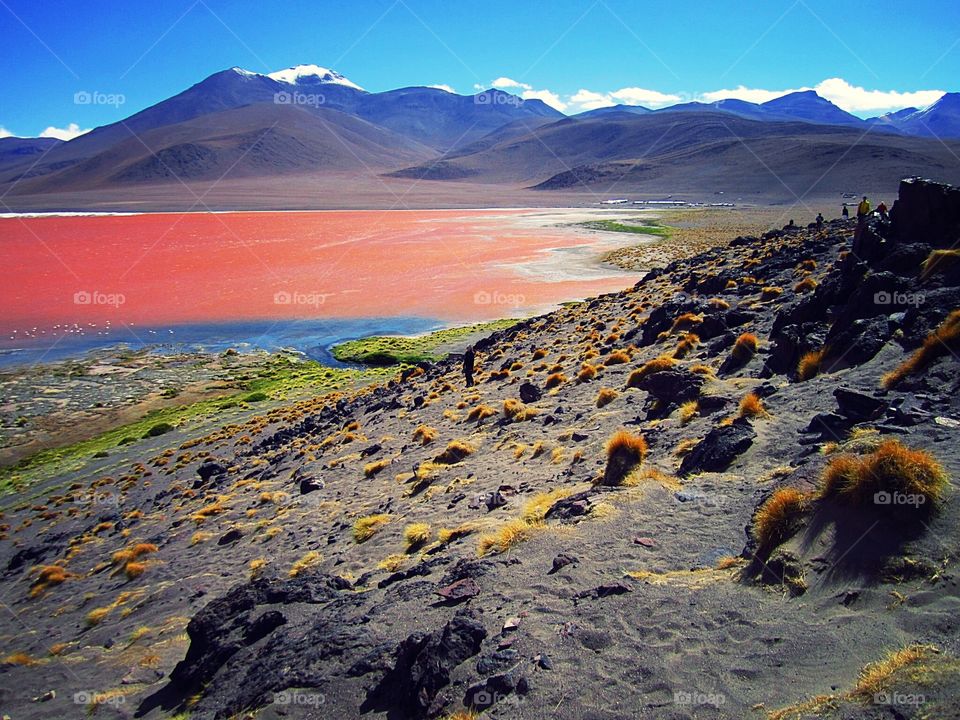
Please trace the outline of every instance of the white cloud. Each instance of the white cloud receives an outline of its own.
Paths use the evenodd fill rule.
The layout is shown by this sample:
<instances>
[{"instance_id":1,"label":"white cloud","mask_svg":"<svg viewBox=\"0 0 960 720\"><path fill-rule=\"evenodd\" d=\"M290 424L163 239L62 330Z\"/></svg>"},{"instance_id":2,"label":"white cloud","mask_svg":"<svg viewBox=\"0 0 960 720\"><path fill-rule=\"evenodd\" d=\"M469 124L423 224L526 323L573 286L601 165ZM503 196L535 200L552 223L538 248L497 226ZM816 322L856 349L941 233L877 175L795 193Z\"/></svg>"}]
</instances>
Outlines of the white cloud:
<instances>
[{"instance_id":1,"label":"white cloud","mask_svg":"<svg viewBox=\"0 0 960 720\"><path fill-rule=\"evenodd\" d=\"M578 112L621 104L632 105L640 105L653 108L663 107L681 102L683 98L679 95L662 93L658 91L635 87L626 87L615 91L604 93L581 89L569 98L570 102Z\"/></svg>"},{"instance_id":2,"label":"white cloud","mask_svg":"<svg viewBox=\"0 0 960 720\"><path fill-rule=\"evenodd\" d=\"M680 96L675 94L667 94L652 90L635 87L628 87L612 92L611 96L619 103L634 105L642 105L650 107L659 107L679 103L684 99Z\"/></svg>"},{"instance_id":3,"label":"white cloud","mask_svg":"<svg viewBox=\"0 0 960 720\"><path fill-rule=\"evenodd\" d=\"M12 133L2 126L0 126L0 138L13 137L14 137L13 133Z\"/></svg>"},{"instance_id":4,"label":"white cloud","mask_svg":"<svg viewBox=\"0 0 960 720\"><path fill-rule=\"evenodd\" d=\"M575 105L579 111L593 110L598 108L611 106L617 104L610 94L600 93L584 89L581 89L569 98L570 102Z\"/></svg>"},{"instance_id":5,"label":"white cloud","mask_svg":"<svg viewBox=\"0 0 960 720\"><path fill-rule=\"evenodd\" d=\"M426 87L442 90L452 94L456 94L456 92L450 85L444 84L433 84Z\"/></svg>"},{"instance_id":6,"label":"white cloud","mask_svg":"<svg viewBox=\"0 0 960 720\"><path fill-rule=\"evenodd\" d=\"M538 99L557 110L564 112L569 105L561 99L559 95L548 90L525 90L520 96L525 100L534 99Z\"/></svg>"},{"instance_id":7,"label":"white cloud","mask_svg":"<svg viewBox=\"0 0 960 720\"><path fill-rule=\"evenodd\" d=\"M533 89L531 85L514 80L508 77L504 77L500 76L491 83L492 88L502 89L515 88L529 91Z\"/></svg>"},{"instance_id":8,"label":"white cloud","mask_svg":"<svg viewBox=\"0 0 960 720\"><path fill-rule=\"evenodd\" d=\"M726 99L737 99L753 103L761 104L796 91L794 90L770 91L772 90L748 88L742 85L735 89L729 90L721 90L702 93L697 99L703 102L711 103Z\"/></svg>"},{"instance_id":9,"label":"white cloud","mask_svg":"<svg viewBox=\"0 0 960 720\"><path fill-rule=\"evenodd\" d=\"M925 90L909 92L870 90L852 85L840 78L830 78L822 82L815 88L820 95L849 112L872 112L896 110L911 106L924 107L937 102L943 95L945 91L935 90Z\"/></svg>"},{"instance_id":10,"label":"white cloud","mask_svg":"<svg viewBox=\"0 0 960 720\"><path fill-rule=\"evenodd\" d=\"M715 102L723 99L734 98L756 103L766 102L790 93L809 90L814 90L822 97L850 113L876 113L902 109L909 106L924 107L934 104L945 92L940 90L923 90L910 92L871 90L852 85L842 78L828 78L815 86L783 90L770 90L741 86L732 90L719 90L701 94L698 99L704 102Z\"/></svg>"},{"instance_id":11,"label":"white cloud","mask_svg":"<svg viewBox=\"0 0 960 720\"><path fill-rule=\"evenodd\" d=\"M82 129L75 123L69 123L66 128L59 128L52 126L48 127L40 133L39 137L46 138L54 138L66 141L73 139L90 131L92 128Z\"/></svg>"}]
</instances>

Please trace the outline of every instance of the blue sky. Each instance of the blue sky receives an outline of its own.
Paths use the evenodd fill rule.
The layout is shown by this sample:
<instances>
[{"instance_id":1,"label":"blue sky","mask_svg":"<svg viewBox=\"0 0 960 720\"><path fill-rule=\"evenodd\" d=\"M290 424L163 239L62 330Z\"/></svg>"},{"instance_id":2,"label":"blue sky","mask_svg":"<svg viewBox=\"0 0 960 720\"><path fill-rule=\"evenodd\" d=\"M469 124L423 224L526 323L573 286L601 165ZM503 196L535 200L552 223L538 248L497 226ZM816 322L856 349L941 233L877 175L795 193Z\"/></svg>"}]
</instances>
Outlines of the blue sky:
<instances>
[{"instance_id":1,"label":"blue sky","mask_svg":"<svg viewBox=\"0 0 960 720\"><path fill-rule=\"evenodd\" d=\"M0 134L35 135L76 126L77 131L112 122L179 92L212 73L235 65L264 73L307 62L333 68L370 91L411 85L445 85L464 95L492 85L542 99L569 113L617 102L661 106L680 101L736 96L762 101L786 90L813 88L861 117L937 99L939 92L960 90L960 4L949 0L875 0L856 2L837 0L593 0L571 1L378 0L279 2L236 0L95 0L89 3L60 0L0 0ZM73 100L78 92L97 93L95 102L80 105Z\"/></svg>"}]
</instances>

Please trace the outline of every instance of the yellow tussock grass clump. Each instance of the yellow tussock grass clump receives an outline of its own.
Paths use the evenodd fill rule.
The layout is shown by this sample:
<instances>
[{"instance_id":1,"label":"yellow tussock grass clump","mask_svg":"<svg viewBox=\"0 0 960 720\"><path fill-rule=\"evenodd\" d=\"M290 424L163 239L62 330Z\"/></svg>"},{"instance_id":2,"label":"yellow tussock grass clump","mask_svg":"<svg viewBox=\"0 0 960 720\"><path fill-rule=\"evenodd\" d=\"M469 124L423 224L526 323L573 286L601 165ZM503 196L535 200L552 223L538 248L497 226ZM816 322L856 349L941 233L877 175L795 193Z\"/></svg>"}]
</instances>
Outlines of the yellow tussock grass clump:
<instances>
[{"instance_id":1,"label":"yellow tussock grass clump","mask_svg":"<svg viewBox=\"0 0 960 720\"><path fill-rule=\"evenodd\" d=\"M547 377L543 386L547 389L551 389L559 386L567 382L568 380L567 376L561 372L554 372Z\"/></svg>"},{"instance_id":2,"label":"yellow tussock grass clump","mask_svg":"<svg viewBox=\"0 0 960 720\"><path fill-rule=\"evenodd\" d=\"M960 262L960 249L941 249L939 250L933 250L924 261L921 271L921 278L925 280L935 275L947 272L954 267Z\"/></svg>"},{"instance_id":3,"label":"yellow tussock grass clump","mask_svg":"<svg viewBox=\"0 0 960 720\"><path fill-rule=\"evenodd\" d=\"M604 485L613 486L621 485L632 470L641 465L647 454L648 449L644 436L634 435L625 430L618 430L608 441L605 448L607 459L606 467L600 483Z\"/></svg>"},{"instance_id":4,"label":"yellow tussock grass clump","mask_svg":"<svg viewBox=\"0 0 960 720\"><path fill-rule=\"evenodd\" d=\"M693 333L687 333L680 341L674 351L673 356L674 358L679 359L686 357L691 351L695 349L700 342L699 336Z\"/></svg>"},{"instance_id":5,"label":"yellow tussock grass clump","mask_svg":"<svg viewBox=\"0 0 960 720\"><path fill-rule=\"evenodd\" d=\"M590 381L597 376L597 369L595 366L588 363L584 363L577 375L577 381L581 383Z\"/></svg>"},{"instance_id":6,"label":"yellow tussock grass clump","mask_svg":"<svg viewBox=\"0 0 960 720\"><path fill-rule=\"evenodd\" d=\"M479 422L487 418L497 414L496 409L485 404L480 404L469 411L467 415L467 420L472 421Z\"/></svg>"},{"instance_id":7,"label":"yellow tussock grass clump","mask_svg":"<svg viewBox=\"0 0 960 720\"><path fill-rule=\"evenodd\" d=\"M353 528L353 537L356 543L362 543L368 540L381 529L392 520L392 516L388 514L375 514L359 518L355 522Z\"/></svg>"},{"instance_id":8,"label":"yellow tussock grass clump","mask_svg":"<svg viewBox=\"0 0 960 720\"><path fill-rule=\"evenodd\" d=\"M767 417L769 414L765 407L761 398L754 393L749 393L740 400L738 412L738 417L747 417L752 418L763 417Z\"/></svg>"},{"instance_id":9,"label":"yellow tussock grass clump","mask_svg":"<svg viewBox=\"0 0 960 720\"><path fill-rule=\"evenodd\" d=\"M471 455L476 451L475 447L463 440L451 440L443 451L434 458L434 462L447 465L459 463L467 457Z\"/></svg>"},{"instance_id":10,"label":"yellow tussock grass clump","mask_svg":"<svg viewBox=\"0 0 960 720\"><path fill-rule=\"evenodd\" d=\"M627 352L620 350L611 352L604 360L603 363L606 366L611 366L619 364L625 364L630 362L630 356Z\"/></svg>"},{"instance_id":11,"label":"yellow tussock grass clump","mask_svg":"<svg viewBox=\"0 0 960 720\"><path fill-rule=\"evenodd\" d=\"M691 312L687 312L677 317L671 327L670 333L688 329L696 326L702 323L704 319L703 316Z\"/></svg>"},{"instance_id":12,"label":"yellow tussock grass clump","mask_svg":"<svg viewBox=\"0 0 960 720\"><path fill-rule=\"evenodd\" d=\"M821 349L805 353L801 358L798 364L797 371L798 380L803 381L810 380L821 372L823 361L827 352L826 347Z\"/></svg>"},{"instance_id":13,"label":"yellow tussock grass clump","mask_svg":"<svg viewBox=\"0 0 960 720\"><path fill-rule=\"evenodd\" d=\"M894 370L883 376L881 385L888 389L895 387L909 375L919 373L937 359L951 353L956 353L960 348L960 310L954 310L947 317L924 341L922 345L910 357Z\"/></svg>"},{"instance_id":14,"label":"yellow tussock grass clump","mask_svg":"<svg viewBox=\"0 0 960 720\"><path fill-rule=\"evenodd\" d=\"M818 283L813 277L806 277L794 286L794 292L801 293L810 292L816 289Z\"/></svg>"},{"instance_id":15,"label":"yellow tussock grass clump","mask_svg":"<svg viewBox=\"0 0 960 720\"><path fill-rule=\"evenodd\" d=\"M838 499L861 505L871 504L884 505L901 510L928 509L940 500L948 482L948 476L941 464L927 451L908 448L896 439L882 441L874 451L860 456L845 454L833 456L821 475L819 493L821 497ZM904 502L895 502L899 498L903 498Z\"/></svg>"},{"instance_id":16,"label":"yellow tussock grass clump","mask_svg":"<svg viewBox=\"0 0 960 720\"><path fill-rule=\"evenodd\" d=\"M618 397L618 392L611 388L603 387L599 391L596 398L596 405L598 408L602 408Z\"/></svg>"},{"instance_id":17,"label":"yellow tussock grass clump","mask_svg":"<svg viewBox=\"0 0 960 720\"><path fill-rule=\"evenodd\" d=\"M517 422L523 421L531 419L537 415L538 410L525 404L519 400L514 398L509 398L504 401L503 411L505 416L510 419Z\"/></svg>"},{"instance_id":18,"label":"yellow tussock grass clump","mask_svg":"<svg viewBox=\"0 0 960 720\"><path fill-rule=\"evenodd\" d=\"M761 301L770 301L779 297L783 291L781 287L768 286L761 289Z\"/></svg>"},{"instance_id":19,"label":"yellow tussock grass clump","mask_svg":"<svg viewBox=\"0 0 960 720\"><path fill-rule=\"evenodd\" d=\"M309 551L294 563L288 573L289 578L294 578L315 567L323 561L323 555L317 551Z\"/></svg>"},{"instance_id":20,"label":"yellow tussock grass clump","mask_svg":"<svg viewBox=\"0 0 960 720\"><path fill-rule=\"evenodd\" d=\"M267 560L264 558L257 558L250 561L248 565L251 580L254 580L262 576L267 564Z\"/></svg>"},{"instance_id":21,"label":"yellow tussock grass clump","mask_svg":"<svg viewBox=\"0 0 960 720\"><path fill-rule=\"evenodd\" d=\"M655 373L671 369L676 366L677 363L675 359L669 356L662 355L647 362L640 367L632 371L628 378L627 387L633 388L638 387L640 382L646 377Z\"/></svg>"},{"instance_id":22,"label":"yellow tussock grass clump","mask_svg":"<svg viewBox=\"0 0 960 720\"><path fill-rule=\"evenodd\" d=\"M475 523L467 522L459 525L453 528L440 528L437 533L437 538L440 543L445 545L456 540L467 536L477 531L478 527Z\"/></svg>"},{"instance_id":23,"label":"yellow tussock grass clump","mask_svg":"<svg viewBox=\"0 0 960 720\"><path fill-rule=\"evenodd\" d=\"M740 335L735 342L730 354L734 360L738 362L744 363L750 360L756 353L759 345L757 336L753 333L745 332Z\"/></svg>"},{"instance_id":24,"label":"yellow tussock grass clump","mask_svg":"<svg viewBox=\"0 0 960 720\"><path fill-rule=\"evenodd\" d=\"M436 429L424 424L420 424L415 430L413 434L413 439L424 445L426 445L434 441L438 437L438 432Z\"/></svg>"},{"instance_id":25,"label":"yellow tussock grass clump","mask_svg":"<svg viewBox=\"0 0 960 720\"><path fill-rule=\"evenodd\" d=\"M797 523L807 508L807 497L795 488L786 487L777 490L767 498L757 511L752 521L752 533L761 551L767 551L782 543L795 532Z\"/></svg>"},{"instance_id":26,"label":"yellow tussock grass clump","mask_svg":"<svg viewBox=\"0 0 960 720\"><path fill-rule=\"evenodd\" d=\"M426 544L430 539L432 535L431 525L421 522L408 524L403 531L403 538L406 545L406 553L412 552Z\"/></svg>"},{"instance_id":27,"label":"yellow tussock grass clump","mask_svg":"<svg viewBox=\"0 0 960 720\"><path fill-rule=\"evenodd\" d=\"M384 458L382 459L365 464L363 472L364 472L365 477L369 478L374 476L382 470L391 464L392 460L391 458Z\"/></svg>"}]
</instances>

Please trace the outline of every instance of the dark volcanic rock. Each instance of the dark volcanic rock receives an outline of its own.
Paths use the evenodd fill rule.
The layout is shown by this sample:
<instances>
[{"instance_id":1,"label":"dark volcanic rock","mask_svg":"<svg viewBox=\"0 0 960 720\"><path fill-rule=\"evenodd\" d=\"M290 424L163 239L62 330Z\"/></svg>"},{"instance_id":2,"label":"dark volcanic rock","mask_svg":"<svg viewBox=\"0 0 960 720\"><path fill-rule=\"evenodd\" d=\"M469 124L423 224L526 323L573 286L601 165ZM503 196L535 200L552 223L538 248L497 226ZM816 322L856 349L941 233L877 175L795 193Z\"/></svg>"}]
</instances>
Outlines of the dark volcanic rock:
<instances>
[{"instance_id":1,"label":"dark volcanic rock","mask_svg":"<svg viewBox=\"0 0 960 720\"><path fill-rule=\"evenodd\" d=\"M902 180L899 187L899 196L891 211L891 218L894 234L903 241L918 241L929 242L938 246L951 245L960 238L960 189L947 185L938 184L918 178Z\"/></svg>"},{"instance_id":2,"label":"dark volcanic rock","mask_svg":"<svg viewBox=\"0 0 960 720\"><path fill-rule=\"evenodd\" d=\"M524 382L519 388L519 393L521 401L525 403L532 403L538 401L541 397L541 390L535 385L529 382Z\"/></svg>"},{"instance_id":3,"label":"dark volcanic rock","mask_svg":"<svg viewBox=\"0 0 960 720\"><path fill-rule=\"evenodd\" d=\"M702 376L688 371L671 369L651 374L641 380L638 387L646 391L658 399L679 403L697 397L704 381Z\"/></svg>"},{"instance_id":4,"label":"dark volcanic rock","mask_svg":"<svg viewBox=\"0 0 960 720\"><path fill-rule=\"evenodd\" d=\"M237 586L225 595L210 602L191 619L187 627L190 644L185 658L174 667L166 687L143 701L137 712L139 717L159 706L168 711L182 706L188 697L203 689L203 695L193 710L196 717L227 717L246 709L265 705L274 693L290 688L316 687L328 677L345 673L347 659L354 660L374 644L374 639L361 620L348 621L344 613L362 601L353 594L341 592L351 587L347 580L324 574L311 574L288 580L260 579ZM288 623L288 611L279 608L311 606L310 623Z\"/></svg>"},{"instance_id":5,"label":"dark volcanic rock","mask_svg":"<svg viewBox=\"0 0 960 720\"><path fill-rule=\"evenodd\" d=\"M201 482L206 482L211 478L226 473L228 468L225 461L215 460L206 460L198 466L197 471Z\"/></svg>"},{"instance_id":6,"label":"dark volcanic rock","mask_svg":"<svg viewBox=\"0 0 960 720\"><path fill-rule=\"evenodd\" d=\"M550 507L545 514L545 519L550 519L569 520L587 515L591 507L590 497L593 493L592 489L584 491L559 500Z\"/></svg>"},{"instance_id":7,"label":"dark volcanic rock","mask_svg":"<svg viewBox=\"0 0 960 720\"><path fill-rule=\"evenodd\" d=\"M837 387L833 394L837 401L840 414L855 421L864 421L878 417L887 406L887 401L843 387Z\"/></svg>"},{"instance_id":8,"label":"dark volcanic rock","mask_svg":"<svg viewBox=\"0 0 960 720\"><path fill-rule=\"evenodd\" d=\"M455 603L464 601L480 594L480 587L473 579L468 577L456 581L436 591L437 594L450 603Z\"/></svg>"},{"instance_id":9,"label":"dark volcanic rock","mask_svg":"<svg viewBox=\"0 0 960 720\"><path fill-rule=\"evenodd\" d=\"M389 710L393 713L404 713L404 717L425 717L439 690L449 684L452 670L469 658L477 654L488 633L474 612L463 608L441 629L429 633L415 632L399 644L395 650L393 666L369 692L360 710L364 712Z\"/></svg>"},{"instance_id":10,"label":"dark volcanic rock","mask_svg":"<svg viewBox=\"0 0 960 720\"><path fill-rule=\"evenodd\" d=\"M703 471L722 472L740 455L751 446L756 434L747 418L739 418L730 425L723 427L716 427L684 458L679 471L680 476L684 476Z\"/></svg>"}]
</instances>

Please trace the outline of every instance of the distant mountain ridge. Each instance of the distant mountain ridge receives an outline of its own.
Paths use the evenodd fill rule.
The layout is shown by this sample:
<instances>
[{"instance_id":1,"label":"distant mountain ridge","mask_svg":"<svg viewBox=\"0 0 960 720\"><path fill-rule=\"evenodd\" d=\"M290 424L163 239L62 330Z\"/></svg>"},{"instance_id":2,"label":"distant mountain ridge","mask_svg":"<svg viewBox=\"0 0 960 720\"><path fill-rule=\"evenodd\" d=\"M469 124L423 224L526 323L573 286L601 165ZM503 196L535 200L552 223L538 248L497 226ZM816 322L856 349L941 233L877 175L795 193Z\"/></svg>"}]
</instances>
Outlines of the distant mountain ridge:
<instances>
[{"instance_id":1,"label":"distant mountain ridge","mask_svg":"<svg viewBox=\"0 0 960 720\"><path fill-rule=\"evenodd\" d=\"M13 196L141 186L145 184L353 172L397 178L513 184L543 189L581 187L621 176L636 184L686 182L687 175L715 185L723 177L738 177L743 163L778 168L787 175L800 167L815 180L815 169L843 159L843 172L855 179L859 163L874 165L891 177L944 166L944 144L927 138L960 138L960 94L950 93L927 109L910 108L863 121L812 91L794 92L761 104L731 98L711 103L690 102L654 110L639 106L621 105L599 108L569 117L538 99L526 99L494 88L466 96L431 87L410 87L371 93L337 71L317 65L300 65L266 74L235 67L223 70L152 106L66 142L44 139L0 139L0 192ZM841 144L862 145L848 155L836 151ZM745 155L745 139L756 145Z\"/></svg>"}]
</instances>

